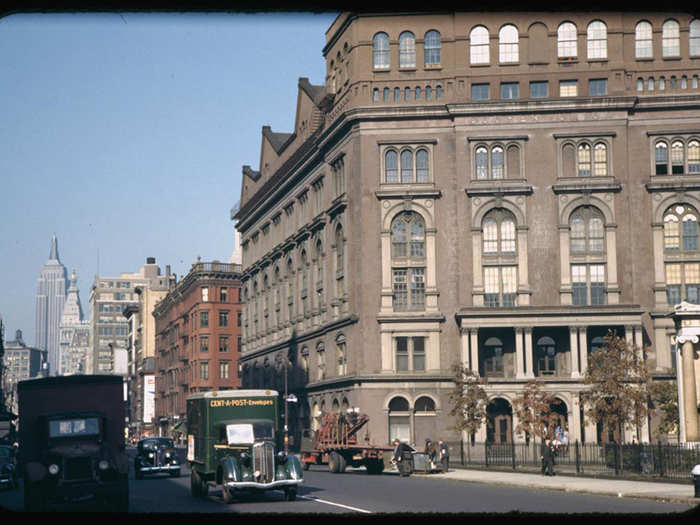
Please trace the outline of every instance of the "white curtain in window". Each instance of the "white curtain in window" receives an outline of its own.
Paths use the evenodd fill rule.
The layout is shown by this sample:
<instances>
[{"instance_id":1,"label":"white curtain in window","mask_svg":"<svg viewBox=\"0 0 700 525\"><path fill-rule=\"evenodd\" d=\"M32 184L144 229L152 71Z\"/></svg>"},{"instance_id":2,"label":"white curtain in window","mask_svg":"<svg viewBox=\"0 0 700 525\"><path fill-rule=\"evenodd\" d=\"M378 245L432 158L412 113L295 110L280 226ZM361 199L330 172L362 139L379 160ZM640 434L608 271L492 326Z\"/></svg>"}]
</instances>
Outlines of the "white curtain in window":
<instances>
[{"instance_id":1,"label":"white curtain in window","mask_svg":"<svg viewBox=\"0 0 700 525\"><path fill-rule=\"evenodd\" d=\"M600 21L594 21L589 24L587 34L587 50L589 59L603 59L607 58L607 36L606 25Z\"/></svg>"},{"instance_id":2,"label":"white curtain in window","mask_svg":"<svg viewBox=\"0 0 700 525\"><path fill-rule=\"evenodd\" d=\"M499 61L503 63L512 62L519 62L519 56L518 31L514 25L507 25L502 27L499 33Z\"/></svg>"},{"instance_id":3,"label":"white curtain in window","mask_svg":"<svg viewBox=\"0 0 700 525\"><path fill-rule=\"evenodd\" d=\"M470 33L470 60L471 64L480 64L489 63L489 34L487 29L482 26L476 26Z\"/></svg>"},{"instance_id":4,"label":"white curtain in window","mask_svg":"<svg viewBox=\"0 0 700 525\"><path fill-rule=\"evenodd\" d=\"M662 27L662 54L664 57L677 56L680 54L680 39L679 24L674 20L667 20Z\"/></svg>"},{"instance_id":5,"label":"white curtain in window","mask_svg":"<svg viewBox=\"0 0 700 525\"><path fill-rule=\"evenodd\" d=\"M650 58L653 56L652 39L652 27L650 23L645 21L637 23L635 30L635 58Z\"/></svg>"}]
</instances>

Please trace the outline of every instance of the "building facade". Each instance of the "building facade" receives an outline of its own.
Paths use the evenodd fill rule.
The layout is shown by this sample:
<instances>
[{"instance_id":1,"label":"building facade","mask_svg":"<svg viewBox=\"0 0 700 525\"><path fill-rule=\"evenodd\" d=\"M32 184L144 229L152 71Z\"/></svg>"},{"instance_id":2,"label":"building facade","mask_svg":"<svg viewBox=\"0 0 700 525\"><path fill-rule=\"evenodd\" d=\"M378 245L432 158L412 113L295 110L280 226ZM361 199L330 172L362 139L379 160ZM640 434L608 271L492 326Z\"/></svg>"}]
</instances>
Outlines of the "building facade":
<instances>
[{"instance_id":1,"label":"building facade","mask_svg":"<svg viewBox=\"0 0 700 525\"><path fill-rule=\"evenodd\" d=\"M169 289L176 285L176 276L170 274L170 266L166 266L165 281L161 284L156 284L148 288L135 287L135 291L138 297L138 304L126 306L123 313L128 323L128 341L127 345L128 363L128 382L129 432L130 436L137 438L147 435L155 435L155 350L156 345L155 324L153 313L156 303L166 296Z\"/></svg>"},{"instance_id":2,"label":"building facade","mask_svg":"<svg viewBox=\"0 0 700 525\"><path fill-rule=\"evenodd\" d=\"M231 214L241 235L244 320L242 363L244 387L279 387L289 364L293 389L300 399L295 424L316 427L322 412L357 407L370 415L369 432L380 443L398 437L417 444L428 438L459 439L449 415L453 364L461 362L488 381L490 432L484 428L475 439L501 442L520 441L511 404L531 378L540 379L561 402L561 416L573 440L592 442L609 439L585 415L580 396L588 357L610 330L638 346L656 381L672 380L676 374L673 304L700 301L700 253L697 242L700 188L700 20L683 13L588 12L526 13L342 13L326 32L324 87L300 79L294 132L278 134L263 126L260 168L243 167L240 207ZM628 431L625 439L654 440L653 420Z\"/></svg>"},{"instance_id":3,"label":"building facade","mask_svg":"<svg viewBox=\"0 0 700 525\"><path fill-rule=\"evenodd\" d=\"M49 373L56 376L59 369L59 344L60 331L59 327L67 290L67 276L65 266L60 262L56 236L52 235L49 259L41 270L40 276L37 280L37 288L35 302L35 347L47 350Z\"/></svg>"},{"instance_id":4,"label":"building facade","mask_svg":"<svg viewBox=\"0 0 700 525\"><path fill-rule=\"evenodd\" d=\"M155 357L155 418L158 425L158 435L181 437L186 416L186 397L192 393L214 390L237 389L241 384L238 371L238 363L241 341L240 265L217 262L203 262L197 261L185 277L180 280L154 308L156 346Z\"/></svg>"},{"instance_id":5,"label":"building facade","mask_svg":"<svg viewBox=\"0 0 700 525\"><path fill-rule=\"evenodd\" d=\"M126 377L128 373L128 323L122 313L127 306L138 304L139 300L136 288L167 287L167 279L162 275L154 257L148 257L145 265L141 267L138 273L123 273L118 277L95 277L90 296L90 328L91 350L88 356L87 368L94 374L117 374Z\"/></svg>"},{"instance_id":6,"label":"building facade","mask_svg":"<svg viewBox=\"0 0 700 525\"><path fill-rule=\"evenodd\" d=\"M71 275L70 282L59 326L60 335L59 346L58 375L71 375L85 373L88 353L90 352L90 322L84 318L77 285L77 278L74 269Z\"/></svg>"},{"instance_id":7,"label":"building facade","mask_svg":"<svg viewBox=\"0 0 700 525\"><path fill-rule=\"evenodd\" d=\"M16 330L15 340L4 342L2 390L5 395L6 408L10 413L18 414L17 384L21 381L34 378L46 376L48 368L47 351L43 349L27 346L23 339L22 330Z\"/></svg>"}]
</instances>

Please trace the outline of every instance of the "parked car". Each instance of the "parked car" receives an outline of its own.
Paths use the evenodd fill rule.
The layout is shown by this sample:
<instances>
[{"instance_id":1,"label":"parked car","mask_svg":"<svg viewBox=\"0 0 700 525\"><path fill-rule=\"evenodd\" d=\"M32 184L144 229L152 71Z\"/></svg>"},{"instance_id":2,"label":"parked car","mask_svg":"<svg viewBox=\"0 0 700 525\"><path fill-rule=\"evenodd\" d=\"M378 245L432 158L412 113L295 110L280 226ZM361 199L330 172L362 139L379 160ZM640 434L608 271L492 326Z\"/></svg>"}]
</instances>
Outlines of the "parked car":
<instances>
[{"instance_id":1,"label":"parked car","mask_svg":"<svg viewBox=\"0 0 700 525\"><path fill-rule=\"evenodd\" d=\"M181 472L181 464L174 446L172 439L164 437L149 437L140 440L137 445L137 454L134 460L135 479L142 479L145 474L164 473L168 473L174 477L179 477Z\"/></svg>"},{"instance_id":2,"label":"parked car","mask_svg":"<svg viewBox=\"0 0 700 525\"><path fill-rule=\"evenodd\" d=\"M0 487L7 487L11 489L17 488L18 484L17 468L15 450L13 446L0 445Z\"/></svg>"}]
</instances>

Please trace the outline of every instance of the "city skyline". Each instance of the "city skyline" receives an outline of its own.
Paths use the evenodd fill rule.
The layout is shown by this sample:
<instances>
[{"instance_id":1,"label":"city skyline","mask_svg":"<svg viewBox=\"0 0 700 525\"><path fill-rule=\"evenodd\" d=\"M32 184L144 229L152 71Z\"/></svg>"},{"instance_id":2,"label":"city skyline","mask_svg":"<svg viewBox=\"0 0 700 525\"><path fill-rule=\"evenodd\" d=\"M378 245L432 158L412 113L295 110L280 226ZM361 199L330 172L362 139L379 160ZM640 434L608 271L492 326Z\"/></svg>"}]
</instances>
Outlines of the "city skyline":
<instances>
[{"instance_id":1,"label":"city skyline","mask_svg":"<svg viewBox=\"0 0 700 525\"><path fill-rule=\"evenodd\" d=\"M295 103L299 76L307 76L315 83L323 83L325 66L321 54L324 33L336 14L280 13L265 14L137 13L16 14L0 19L0 51L5 66L0 72L0 106L8 124L0 132L3 145L0 166L5 205L0 213L0 230L4 243L0 263L2 293L0 308L9 335L20 328L29 340L34 335L34 299L37 275L46 260L46 246L54 233L61 243L61 261L77 274L77 287L85 301L96 276L136 272L149 255L182 277L196 260L228 262L234 249L234 230L229 213L240 197L241 165L258 166L260 127L268 124L274 132L291 132L295 123L286 108ZM263 31L273 36L260 43L255 40ZM87 303L83 305L86 320L91 314ZM266 104L251 104L258 96Z\"/></svg>"}]
</instances>

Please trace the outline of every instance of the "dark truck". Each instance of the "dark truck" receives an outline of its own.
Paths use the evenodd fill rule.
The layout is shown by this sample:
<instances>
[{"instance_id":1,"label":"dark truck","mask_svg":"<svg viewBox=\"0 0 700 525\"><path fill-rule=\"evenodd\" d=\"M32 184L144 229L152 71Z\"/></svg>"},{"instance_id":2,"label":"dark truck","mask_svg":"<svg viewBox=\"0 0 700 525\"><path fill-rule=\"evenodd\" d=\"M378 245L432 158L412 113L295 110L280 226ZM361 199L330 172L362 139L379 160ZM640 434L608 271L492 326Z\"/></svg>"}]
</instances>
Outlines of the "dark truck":
<instances>
[{"instance_id":1,"label":"dark truck","mask_svg":"<svg viewBox=\"0 0 700 525\"><path fill-rule=\"evenodd\" d=\"M292 501L296 499L297 486L304 481L301 465L296 456L284 453L279 427L278 392L269 390L226 390L193 394L187 398L187 459L191 467L191 492L194 497L206 497L210 485L221 485L223 502L228 503L232 502L237 491L257 491L274 489L284 491L286 500Z\"/></svg>"},{"instance_id":2,"label":"dark truck","mask_svg":"<svg viewBox=\"0 0 700 525\"><path fill-rule=\"evenodd\" d=\"M125 450L123 381L120 376L102 375L76 375L21 381L18 385L19 411L20 459L24 475L24 493L25 511L46 511L54 504L98 504L112 511L128 512L128 460Z\"/></svg>"}]
</instances>

